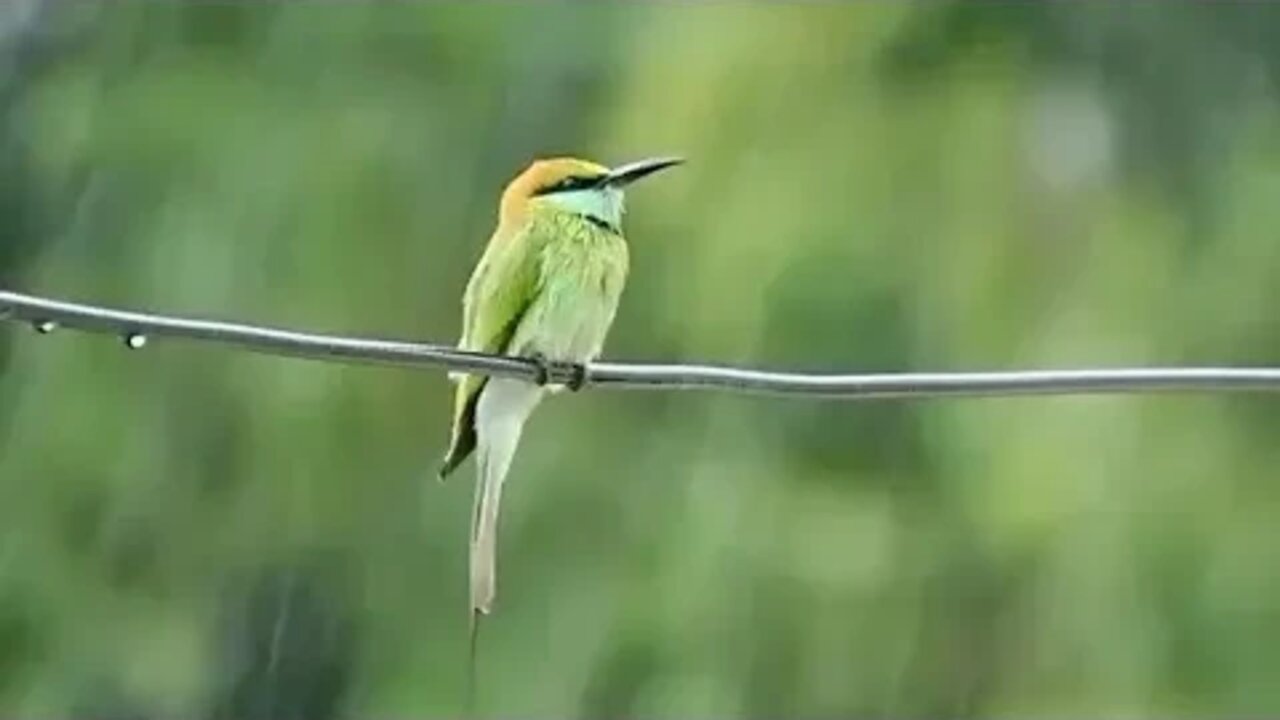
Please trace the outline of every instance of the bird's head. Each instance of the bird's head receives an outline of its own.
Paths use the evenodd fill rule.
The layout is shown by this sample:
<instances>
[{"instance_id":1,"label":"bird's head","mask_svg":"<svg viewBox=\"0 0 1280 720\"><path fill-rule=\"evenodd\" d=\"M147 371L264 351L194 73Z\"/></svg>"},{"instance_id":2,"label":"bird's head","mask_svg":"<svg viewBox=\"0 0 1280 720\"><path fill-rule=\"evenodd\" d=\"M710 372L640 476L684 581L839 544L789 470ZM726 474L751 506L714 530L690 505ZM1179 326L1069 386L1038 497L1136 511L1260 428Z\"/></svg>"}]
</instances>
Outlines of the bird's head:
<instances>
[{"instance_id":1,"label":"bird's head","mask_svg":"<svg viewBox=\"0 0 1280 720\"><path fill-rule=\"evenodd\" d=\"M553 158L536 160L509 184L502 197L501 214L504 219L522 215L529 207L541 205L584 216L615 229L619 228L624 210L624 192L628 185L655 172L680 164L683 159L668 157L642 160L612 168L588 161L574 158Z\"/></svg>"}]
</instances>

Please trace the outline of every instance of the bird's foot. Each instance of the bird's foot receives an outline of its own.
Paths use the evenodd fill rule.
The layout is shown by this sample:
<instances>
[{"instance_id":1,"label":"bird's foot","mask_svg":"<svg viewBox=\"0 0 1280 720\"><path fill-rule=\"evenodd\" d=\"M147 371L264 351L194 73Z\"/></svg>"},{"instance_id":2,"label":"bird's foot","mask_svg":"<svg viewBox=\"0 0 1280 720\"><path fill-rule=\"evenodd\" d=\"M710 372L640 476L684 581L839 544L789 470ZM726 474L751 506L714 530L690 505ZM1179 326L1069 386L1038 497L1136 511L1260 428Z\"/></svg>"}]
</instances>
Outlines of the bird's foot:
<instances>
[{"instance_id":1,"label":"bird's foot","mask_svg":"<svg viewBox=\"0 0 1280 720\"><path fill-rule=\"evenodd\" d=\"M585 363L571 363L568 367L570 378L567 384L568 389L574 392L581 390L586 385L587 377L587 369Z\"/></svg>"},{"instance_id":2,"label":"bird's foot","mask_svg":"<svg viewBox=\"0 0 1280 720\"><path fill-rule=\"evenodd\" d=\"M550 383L551 371L551 364L546 355L540 352L534 352L528 358L534 363L536 370L533 381L537 386L545 386Z\"/></svg>"},{"instance_id":3,"label":"bird's foot","mask_svg":"<svg viewBox=\"0 0 1280 720\"><path fill-rule=\"evenodd\" d=\"M553 361L540 351L529 354L528 359L534 364L536 369L532 382L539 386L548 386L554 384L553 391L561 389L561 386L575 392L581 390L587 384L588 374L585 363L579 363L568 361ZM560 378L568 378L562 383L558 382Z\"/></svg>"}]
</instances>

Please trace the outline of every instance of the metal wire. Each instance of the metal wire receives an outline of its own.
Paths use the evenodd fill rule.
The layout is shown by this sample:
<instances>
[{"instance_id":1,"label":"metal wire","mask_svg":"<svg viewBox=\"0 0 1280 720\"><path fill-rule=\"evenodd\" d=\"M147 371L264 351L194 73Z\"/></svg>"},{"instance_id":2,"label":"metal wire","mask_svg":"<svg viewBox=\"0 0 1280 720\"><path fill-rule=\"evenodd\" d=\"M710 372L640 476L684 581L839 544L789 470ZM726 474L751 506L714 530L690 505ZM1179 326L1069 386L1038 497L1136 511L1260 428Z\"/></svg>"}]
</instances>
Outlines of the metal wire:
<instances>
[{"instance_id":1,"label":"metal wire","mask_svg":"<svg viewBox=\"0 0 1280 720\"><path fill-rule=\"evenodd\" d=\"M112 334L122 338L130 349L141 347L151 338L179 338L222 344L262 353L325 361L442 367L457 371L570 384L581 374L583 386L629 389L706 389L830 399L917 398L945 396L985 396L1173 392L1280 391L1280 367L1196 367L1029 370L990 372L853 374L810 374L703 365L668 364L592 363L583 368L560 364L544 366L532 360L468 352L442 345L315 334L241 324L118 310L0 290L0 318L28 323L45 333L61 328Z\"/></svg>"}]
</instances>

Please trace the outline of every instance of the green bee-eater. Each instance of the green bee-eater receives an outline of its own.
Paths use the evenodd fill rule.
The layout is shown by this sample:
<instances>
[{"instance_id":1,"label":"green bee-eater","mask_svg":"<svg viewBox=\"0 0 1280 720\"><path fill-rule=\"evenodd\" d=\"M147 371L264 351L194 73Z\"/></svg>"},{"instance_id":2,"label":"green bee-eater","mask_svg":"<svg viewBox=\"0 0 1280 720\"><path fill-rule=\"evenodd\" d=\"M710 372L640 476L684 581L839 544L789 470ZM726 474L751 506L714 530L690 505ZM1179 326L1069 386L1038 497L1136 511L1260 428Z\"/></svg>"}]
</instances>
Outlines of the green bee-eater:
<instances>
[{"instance_id":1,"label":"green bee-eater","mask_svg":"<svg viewBox=\"0 0 1280 720\"><path fill-rule=\"evenodd\" d=\"M466 287L463 303L463 326L460 349L535 358L548 362L583 363L598 357L613 320L628 272L628 248L621 229L626 185L682 161L672 158L645 160L611 169L598 164L571 158L537 160L509 184L501 198L497 226ZM470 540L470 599L473 613L490 613L495 591L496 536L502 487L525 422L549 388L522 380L453 374L457 384L451 442L439 472L442 480L476 449L478 472Z\"/></svg>"}]
</instances>

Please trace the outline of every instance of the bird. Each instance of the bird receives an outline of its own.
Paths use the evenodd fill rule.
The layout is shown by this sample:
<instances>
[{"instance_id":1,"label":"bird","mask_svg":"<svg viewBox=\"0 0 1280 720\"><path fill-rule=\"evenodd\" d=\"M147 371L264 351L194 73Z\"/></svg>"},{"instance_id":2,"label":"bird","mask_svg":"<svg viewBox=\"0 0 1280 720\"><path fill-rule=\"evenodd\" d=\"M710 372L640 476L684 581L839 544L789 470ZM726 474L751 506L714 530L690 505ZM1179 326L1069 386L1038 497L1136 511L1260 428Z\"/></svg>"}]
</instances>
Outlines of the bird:
<instances>
[{"instance_id":1,"label":"bird","mask_svg":"<svg viewBox=\"0 0 1280 720\"><path fill-rule=\"evenodd\" d=\"M657 157L612 167L570 156L535 159L506 186L499 203L497 225L464 290L459 349L532 359L540 365L538 381L456 372L449 375L455 386L452 426L448 447L437 474L442 482L474 452L477 470L470 535L469 590L474 632L474 619L491 612L496 592L496 562L499 509L504 484L526 421L548 392L557 392L573 385L547 383L550 364L582 365L599 357L618 307L629 270L629 248L622 229L626 189L638 180L684 162L680 157Z\"/></svg>"}]
</instances>

